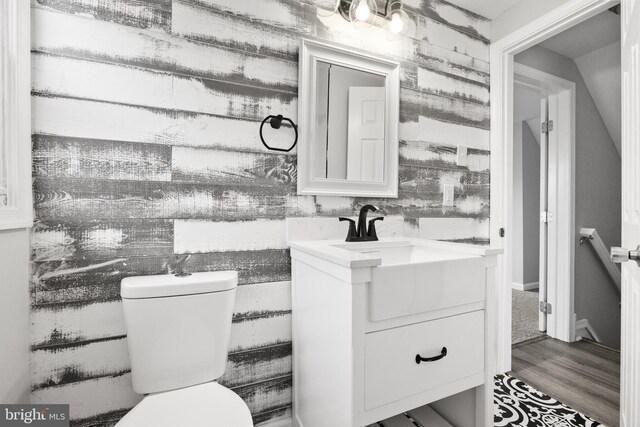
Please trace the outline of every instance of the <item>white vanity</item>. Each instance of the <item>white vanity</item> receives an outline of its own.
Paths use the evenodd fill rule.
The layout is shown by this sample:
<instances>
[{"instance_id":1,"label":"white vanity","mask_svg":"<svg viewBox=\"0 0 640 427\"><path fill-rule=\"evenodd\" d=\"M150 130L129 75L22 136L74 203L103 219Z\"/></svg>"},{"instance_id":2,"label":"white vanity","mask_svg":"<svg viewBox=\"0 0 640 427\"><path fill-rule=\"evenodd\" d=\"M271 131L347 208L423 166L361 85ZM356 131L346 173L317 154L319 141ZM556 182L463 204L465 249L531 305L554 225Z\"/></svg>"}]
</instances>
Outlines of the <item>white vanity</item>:
<instances>
[{"instance_id":1,"label":"white vanity","mask_svg":"<svg viewBox=\"0 0 640 427\"><path fill-rule=\"evenodd\" d=\"M337 218L288 218L288 240L291 248L292 268L294 388L293 425L299 427L365 427L420 407L421 413L442 420L422 423L430 426L489 427L493 422L492 391L494 348L494 271L497 249L417 239L395 238L377 241L376 224L384 236L403 235L405 218L374 218L367 223L366 212L378 210L370 204L361 208L357 228L354 219L342 218L340 224ZM343 46L302 39L300 50L298 181L298 194L328 197L364 197L376 200L398 197L399 64L393 60ZM347 240L307 240L347 235ZM396 426L413 424L405 416L404 423L388 422Z\"/></svg>"},{"instance_id":2,"label":"white vanity","mask_svg":"<svg viewBox=\"0 0 640 427\"><path fill-rule=\"evenodd\" d=\"M493 315L495 311L494 269L499 249L418 239L393 238L372 242L346 242L339 240L291 241L293 310L294 402L293 425L301 427L363 427L403 412L428 404L447 421L456 426L491 426L493 421L492 401L494 348Z\"/></svg>"}]
</instances>

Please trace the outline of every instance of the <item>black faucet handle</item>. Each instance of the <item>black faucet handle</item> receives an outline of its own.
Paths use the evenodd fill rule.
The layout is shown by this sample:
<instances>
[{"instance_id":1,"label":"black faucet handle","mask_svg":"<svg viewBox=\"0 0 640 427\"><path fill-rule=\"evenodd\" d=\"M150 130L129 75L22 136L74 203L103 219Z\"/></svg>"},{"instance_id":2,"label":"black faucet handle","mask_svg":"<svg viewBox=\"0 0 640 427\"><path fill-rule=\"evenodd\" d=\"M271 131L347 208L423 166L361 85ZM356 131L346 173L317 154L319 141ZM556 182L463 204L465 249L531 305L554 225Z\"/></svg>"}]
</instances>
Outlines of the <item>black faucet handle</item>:
<instances>
[{"instance_id":1,"label":"black faucet handle","mask_svg":"<svg viewBox=\"0 0 640 427\"><path fill-rule=\"evenodd\" d=\"M349 223L348 233L345 241L350 242L358 239L358 235L356 229L356 223L354 219L343 217L339 217L339 221L348 221Z\"/></svg>"},{"instance_id":2,"label":"black faucet handle","mask_svg":"<svg viewBox=\"0 0 640 427\"><path fill-rule=\"evenodd\" d=\"M376 230L375 226L375 222L379 220L380 221L384 220L384 217L377 217L370 220L369 219L369 224L367 234L370 240L377 241L378 239Z\"/></svg>"},{"instance_id":3,"label":"black faucet handle","mask_svg":"<svg viewBox=\"0 0 640 427\"><path fill-rule=\"evenodd\" d=\"M170 257L167 263L168 272L171 273L172 269L177 277L186 277L192 274L185 271L186 263L191 257L191 254L183 254L181 255L174 255Z\"/></svg>"}]
</instances>

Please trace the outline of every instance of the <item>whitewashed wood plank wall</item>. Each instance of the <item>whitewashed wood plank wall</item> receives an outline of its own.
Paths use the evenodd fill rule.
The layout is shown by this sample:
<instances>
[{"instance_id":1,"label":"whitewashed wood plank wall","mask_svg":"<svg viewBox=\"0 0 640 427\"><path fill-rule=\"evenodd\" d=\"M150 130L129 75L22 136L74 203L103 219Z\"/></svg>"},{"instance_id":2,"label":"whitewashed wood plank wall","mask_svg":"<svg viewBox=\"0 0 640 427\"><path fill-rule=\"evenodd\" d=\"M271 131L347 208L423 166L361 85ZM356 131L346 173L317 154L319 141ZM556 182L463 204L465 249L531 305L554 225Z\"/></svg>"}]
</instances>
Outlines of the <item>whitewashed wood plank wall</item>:
<instances>
[{"instance_id":1,"label":"whitewashed wood plank wall","mask_svg":"<svg viewBox=\"0 0 640 427\"><path fill-rule=\"evenodd\" d=\"M365 201L381 205L385 214L402 216L406 224L426 236L483 243L488 239L489 187L489 21L441 0L404 0L413 22L406 38L389 43L385 29L355 30L338 15L329 15L312 0L32 0L33 31L33 163L36 223L32 233L32 396L35 403L70 403L74 426L111 426L140 399L132 390L118 282L126 276L169 272L172 254L193 253L187 265L194 271L237 269L241 275L233 323L231 350L227 370L221 381L246 399L257 424L290 416L291 386L290 262L284 235L284 217L352 215ZM265 152L258 136L258 124L268 113L297 117L297 54L301 35L329 40L392 56L401 63L400 198L392 200L296 196L296 154ZM455 184L455 206L442 207L443 184ZM466 167L455 164L458 144L469 147ZM269 136L285 146L291 135L284 130Z\"/></svg>"}]
</instances>

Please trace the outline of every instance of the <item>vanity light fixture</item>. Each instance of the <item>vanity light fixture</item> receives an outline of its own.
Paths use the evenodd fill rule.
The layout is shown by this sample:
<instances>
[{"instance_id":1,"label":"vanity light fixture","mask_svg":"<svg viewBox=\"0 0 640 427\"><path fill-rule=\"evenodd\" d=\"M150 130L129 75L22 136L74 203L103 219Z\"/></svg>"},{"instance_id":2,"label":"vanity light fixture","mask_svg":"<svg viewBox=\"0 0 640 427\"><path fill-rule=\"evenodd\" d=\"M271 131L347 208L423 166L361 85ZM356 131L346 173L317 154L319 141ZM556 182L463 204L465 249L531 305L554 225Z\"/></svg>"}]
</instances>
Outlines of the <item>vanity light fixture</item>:
<instances>
[{"instance_id":1,"label":"vanity light fixture","mask_svg":"<svg viewBox=\"0 0 640 427\"><path fill-rule=\"evenodd\" d=\"M368 23L372 23L376 16L387 20L386 27L390 32L398 34L402 33L407 30L409 18L407 14L404 10L402 0L386 0L384 10L378 11L377 0L339 0L338 10L343 18L350 22L355 23L361 22Z\"/></svg>"}]
</instances>

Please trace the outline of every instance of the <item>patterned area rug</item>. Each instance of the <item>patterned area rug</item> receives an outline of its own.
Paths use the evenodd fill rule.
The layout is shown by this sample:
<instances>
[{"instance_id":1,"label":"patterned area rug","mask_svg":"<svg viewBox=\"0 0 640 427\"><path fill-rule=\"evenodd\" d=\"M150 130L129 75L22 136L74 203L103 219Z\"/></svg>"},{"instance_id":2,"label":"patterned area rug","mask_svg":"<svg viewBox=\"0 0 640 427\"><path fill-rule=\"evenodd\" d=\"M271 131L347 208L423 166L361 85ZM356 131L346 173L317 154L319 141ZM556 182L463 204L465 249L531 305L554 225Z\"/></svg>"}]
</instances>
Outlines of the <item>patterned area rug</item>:
<instances>
[{"instance_id":1,"label":"patterned area rug","mask_svg":"<svg viewBox=\"0 0 640 427\"><path fill-rule=\"evenodd\" d=\"M508 375L497 375L494 380L495 384L494 395L494 427L584 427L605 426L570 408L519 380Z\"/></svg>"}]
</instances>

